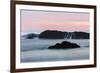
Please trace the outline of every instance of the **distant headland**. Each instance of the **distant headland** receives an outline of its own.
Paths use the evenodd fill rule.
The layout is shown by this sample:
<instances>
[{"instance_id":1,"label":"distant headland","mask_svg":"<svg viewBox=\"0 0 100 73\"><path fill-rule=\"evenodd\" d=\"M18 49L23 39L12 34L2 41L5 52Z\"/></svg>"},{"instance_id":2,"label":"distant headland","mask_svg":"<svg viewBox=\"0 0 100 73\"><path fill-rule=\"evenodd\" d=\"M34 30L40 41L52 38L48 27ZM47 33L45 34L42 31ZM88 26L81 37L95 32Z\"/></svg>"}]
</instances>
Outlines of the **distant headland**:
<instances>
[{"instance_id":1,"label":"distant headland","mask_svg":"<svg viewBox=\"0 0 100 73\"><path fill-rule=\"evenodd\" d=\"M89 34L90 33L77 31L73 32L60 31L56 30L46 30L44 31L39 34L31 33L24 35L23 36L24 38L29 39L35 39L33 38L38 37L40 39L89 39Z\"/></svg>"}]
</instances>

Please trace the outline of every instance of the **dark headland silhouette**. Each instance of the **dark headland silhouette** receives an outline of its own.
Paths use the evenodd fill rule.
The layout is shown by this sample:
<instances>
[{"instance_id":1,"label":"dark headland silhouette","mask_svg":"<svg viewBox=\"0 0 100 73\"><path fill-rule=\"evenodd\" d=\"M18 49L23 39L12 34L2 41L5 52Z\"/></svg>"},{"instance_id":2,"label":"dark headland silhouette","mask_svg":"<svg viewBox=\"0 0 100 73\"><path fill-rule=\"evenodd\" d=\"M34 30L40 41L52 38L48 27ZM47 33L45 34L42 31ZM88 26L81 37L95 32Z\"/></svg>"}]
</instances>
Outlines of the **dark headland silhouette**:
<instances>
[{"instance_id":1,"label":"dark headland silhouette","mask_svg":"<svg viewBox=\"0 0 100 73\"><path fill-rule=\"evenodd\" d=\"M31 33L21 36L26 39L35 39L33 38L38 37L38 35L34 33Z\"/></svg>"},{"instance_id":2,"label":"dark headland silhouette","mask_svg":"<svg viewBox=\"0 0 100 73\"><path fill-rule=\"evenodd\" d=\"M76 31L74 32L66 32L54 30L48 30L44 31L39 34L38 35L34 33L30 33L26 35L23 36L27 39L35 39L33 38L38 37L40 39L66 39L64 38L71 39L89 39L89 33Z\"/></svg>"},{"instance_id":3,"label":"dark headland silhouette","mask_svg":"<svg viewBox=\"0 0 100 73\"><path fill-rule=\"evenodd\" d=\"M79 31L73 32L65 32L54 30L47 30L45 31L40 33L38 37L41 39L66 39L64 38L71 39L89 39L89 33L83 32L77 32Z\"/></svg>"}]
</instances>

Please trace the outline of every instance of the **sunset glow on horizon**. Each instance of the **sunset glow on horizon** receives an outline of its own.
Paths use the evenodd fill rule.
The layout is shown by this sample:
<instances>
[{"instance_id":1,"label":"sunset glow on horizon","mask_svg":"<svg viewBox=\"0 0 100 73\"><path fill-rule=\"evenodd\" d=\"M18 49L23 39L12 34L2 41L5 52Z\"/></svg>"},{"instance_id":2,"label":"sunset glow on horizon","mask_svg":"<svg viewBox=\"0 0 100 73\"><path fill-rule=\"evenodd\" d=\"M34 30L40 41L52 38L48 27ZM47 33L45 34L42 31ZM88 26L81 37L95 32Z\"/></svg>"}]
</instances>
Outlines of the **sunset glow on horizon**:
<instances>
[{"instance_id":1,"label":"sunset glow on horizon","mask_svg":"<svg viewBox=\"0 0 100 73\"><path fill-rule=\"evenodd\" d=\"M90 15L89 17L90 14L85 12L86 13L82 13L78 12L79 13L73 12L63 12L59 11L61 12L47 11L43 11L27 10L21 10L21 31L22 33L25 32L23 33L28 32L39 33L44 31L47 30L52 30L67 31L71 32L76 31L90 32L89 31L89 25L90 25L89 21L90 17L89 19Z\"/></svg>"}]
</instances>

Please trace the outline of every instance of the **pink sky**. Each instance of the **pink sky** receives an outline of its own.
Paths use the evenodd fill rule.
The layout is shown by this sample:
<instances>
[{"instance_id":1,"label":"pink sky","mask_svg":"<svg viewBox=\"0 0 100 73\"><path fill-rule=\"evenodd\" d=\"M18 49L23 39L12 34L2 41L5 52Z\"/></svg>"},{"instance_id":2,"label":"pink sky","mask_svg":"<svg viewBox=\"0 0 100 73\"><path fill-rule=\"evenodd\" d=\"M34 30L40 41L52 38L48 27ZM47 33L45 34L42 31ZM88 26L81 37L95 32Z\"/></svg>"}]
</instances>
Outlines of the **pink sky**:
<instances>
[{"instance_id":1,"label":"pink sky","mask_svg":"<svg viewBox=\"0 0 100 73\"><path fill-rule=\"evenodd\" d=\"M39 11L25 10L21 10L21 31L22 33L25 32L23 33L28 32L32 32L39 33L45 30L53 30L68 31L80 31L89 32L89 13L81 13L77 12L79 13L71 12L61 12L45 11Z\"/></svg>"}]
</instances>

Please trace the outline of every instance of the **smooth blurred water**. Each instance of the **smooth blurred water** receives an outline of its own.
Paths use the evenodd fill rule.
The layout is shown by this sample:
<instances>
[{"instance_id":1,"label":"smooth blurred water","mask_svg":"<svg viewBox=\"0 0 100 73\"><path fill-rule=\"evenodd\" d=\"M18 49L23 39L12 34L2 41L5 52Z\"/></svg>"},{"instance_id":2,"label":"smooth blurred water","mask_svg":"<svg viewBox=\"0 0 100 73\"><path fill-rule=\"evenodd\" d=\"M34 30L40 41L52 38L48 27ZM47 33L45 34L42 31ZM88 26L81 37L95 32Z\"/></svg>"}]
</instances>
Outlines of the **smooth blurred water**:
<instances>
[{"instance_id":1,"label":"smooth blurred water","mask_svg":"<svg viewBox=\"0 0 100 73\"><path fill-rule=\"evenodd\" d=\"M36 62L51 61L62 61L67 60L65 61L70 60L78 60L89 59L89 53L90 55L89 50L90 50L89 47L89 39L51 39L53 40L49 39L40 39L36 38L34 39L21 39L21 62ZM80 48L64 49L48 49L48 47L57 43L61 43L63 41L69 41L73 43L76 43L81 46Z\"/></svg>"}]
</instances>

